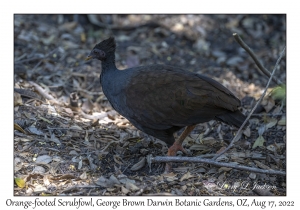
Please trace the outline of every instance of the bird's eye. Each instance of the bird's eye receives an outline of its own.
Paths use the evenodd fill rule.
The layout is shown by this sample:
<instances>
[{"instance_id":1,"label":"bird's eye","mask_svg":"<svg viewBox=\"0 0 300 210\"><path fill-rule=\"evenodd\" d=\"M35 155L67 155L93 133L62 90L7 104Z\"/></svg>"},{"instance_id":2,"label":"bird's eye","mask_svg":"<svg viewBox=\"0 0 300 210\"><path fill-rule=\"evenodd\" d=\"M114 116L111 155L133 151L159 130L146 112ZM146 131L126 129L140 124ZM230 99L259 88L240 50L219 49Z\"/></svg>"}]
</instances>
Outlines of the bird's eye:
<instances>
[{"instance_id":1,"label":"bird's eye","mask_svg":"<svg viewBox=\"0 0 300 210\"><path fill-rule=\"evenodd\" d=\"M94 56L98 58L98 59L102 59L105 58L105 52L101 50L95 49L93 52Z\"/></svg>"}]
</instances>

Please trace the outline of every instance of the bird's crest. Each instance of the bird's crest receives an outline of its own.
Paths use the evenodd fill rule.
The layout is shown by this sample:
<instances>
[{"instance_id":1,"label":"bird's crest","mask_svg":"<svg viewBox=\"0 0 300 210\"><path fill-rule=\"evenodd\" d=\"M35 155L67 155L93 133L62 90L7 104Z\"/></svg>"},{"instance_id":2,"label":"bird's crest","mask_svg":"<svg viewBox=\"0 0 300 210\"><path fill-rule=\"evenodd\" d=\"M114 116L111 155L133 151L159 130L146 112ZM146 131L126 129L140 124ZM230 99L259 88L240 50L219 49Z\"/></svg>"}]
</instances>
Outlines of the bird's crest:
<instances>
[{"instance_id":1,"label":"bird's crest","mask_svg":"<svg viewBox=\"0 0 300 210\"><path fill-rule=\"evenodd\" d=\"M99 49L105 52L105 53L114 52L116 48L116 45L114 37L111 37L107 39L102 41L103 42L98 43L94 48Z\"/></svg>"}]
</instances>

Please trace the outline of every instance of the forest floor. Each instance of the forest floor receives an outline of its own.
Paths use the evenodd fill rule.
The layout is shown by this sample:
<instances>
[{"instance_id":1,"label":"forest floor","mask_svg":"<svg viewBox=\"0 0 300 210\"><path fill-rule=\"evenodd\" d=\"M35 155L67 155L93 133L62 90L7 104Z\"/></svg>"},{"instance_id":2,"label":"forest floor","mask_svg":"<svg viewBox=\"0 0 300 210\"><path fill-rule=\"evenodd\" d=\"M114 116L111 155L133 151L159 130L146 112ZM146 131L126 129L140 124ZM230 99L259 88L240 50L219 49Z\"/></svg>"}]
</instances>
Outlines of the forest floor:
<instances>
[{"instance_id":1,"label":"forest floor","mask_svg":"<svg viewBox=\"0 0 300 210\"><path fill-rule=\"evenodd\" d=\"M286 177L246 171L200 163L173 163L173 172L164 174L165 163L148 163L149 156L166 156L167 148L165 143L138 130L112 108L102 91L99 79L101 71L101 62L94 60L88 63L84 60L95 44L111 36L115 37L117 43L116 64L119 69L150 64L166 64L180 67L186 70L204 74L218 81L233 92L242 102L242 110L247 116L263 92L269 78L260 72L251 58L235 41L232 34L237 32L254 52L263 64L269 71L273 70L280 53L286 44L286 15L244 15L15 15L14 20L14 162L14 195L151 195L286 195ZM286 171L286 108L285 99L279 100L274 95L274 88L285 91L272 82L267 95L250 120L250 124L234 147L217 159L219 161L270 170ZM238 129L217 121L211 121L197 126L189 137L185 140L183 145L190 155L210 158L227 146ZM284 55L275 76L286 84L286 59ZM267 186L265 190L253 189L258 185ZM77 103L78 107L70 104L70 99ZM179 152L178 156L186 156Z\"/></svg>"}]
</instances>

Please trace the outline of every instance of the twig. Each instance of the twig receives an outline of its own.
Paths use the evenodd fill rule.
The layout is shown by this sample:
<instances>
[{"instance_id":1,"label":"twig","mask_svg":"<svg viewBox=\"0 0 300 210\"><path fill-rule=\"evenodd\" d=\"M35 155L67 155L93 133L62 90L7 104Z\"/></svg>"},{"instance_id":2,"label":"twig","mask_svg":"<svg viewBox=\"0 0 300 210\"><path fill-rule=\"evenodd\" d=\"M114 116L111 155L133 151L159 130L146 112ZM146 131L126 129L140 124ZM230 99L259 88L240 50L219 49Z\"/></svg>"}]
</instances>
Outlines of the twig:
<instances>
[{"instance_id":1,"label":"twig","mask_svg":"<svg viewBox=\"0 0 300 210\"><path fill-rule=\"evenodd\" d=\"M240 135L241 135L242 131L242 130L255 110L256 110L257 106L260 104L266 93L272 79L275 73L281 59L284 54L285 50L285 46L284 48L280 54L280 55L275 65L271 75L266 86L264 91L260 98L255 105L240 128L228 147L220 153L216 155L213 159L214 160L215 160L220 156L230 149L231 148L232 148L234 144L237 140Z\"/></svg>"},{"instance_id":2,"label":"twig","mask_svg":"<svg viewBox=\"0 0 300 210\"><path fill-rule=\"evenodd\" d=\"M271 174L278 175L286 176L286 172L285 171L269 170L256 168L244 166L228 163L220 162L213 160L209 159L205 159L194 157L173 157L168 156L168 157L157 156L157 157L150 158L153 163L164 162L184 162L203 163L210 164L222 167L233 168L241 170L249 171L259 173Z\"/></svg>"},{"instance_id":3,"label":"twig","mask_svg":"<svg viewBox=\"0 0 300 210\"><path fill-rule=\"evenodd\" d=\"M285 46L281 53L275 65L271 75L266 86L264 91L260 98L255 105L240 128L228 147L220 153L216 155L213 159L214 160L215 160L220 156L230 149L234 144L237 140L238 136L241 134L242 130L255 110L256 110L257 106L260 104L266 93L272 79L275 73L281 59L284 54L285 50Z\"/></svg>"},{"instance_id":4,"label":"twig","mask_svg":"<svg viewBox=\"0 0 300 210\"><path fill-rule=\"evenodd\" d=\"M34 85L35 90L39 92L43 97L51 101L56 104L60 104L60 102L56 100L53 96L49 94L40 86L34 82L30 81L29 82L33 87Z\"/></svg>"},{"instance_id":5,"label":"twig","mask_svg":"<svg viewBox=\"0 0 300 210\"><path fill-rule=\"evenodd\" d=\"M84 188L91 189L100 188L100 186L94 185L74 185L76 186L72 186L62 191L61 193L66 193L76 190L80 190L78 189Z\"/></svg>"},{"instance_id":6,"label":"twig","mask_svg":"<svg viewBox=\"0 0 300 210\"><path fill-rule=\"evenodd\" d=\"M15 64L18 64L34 60L43 59L47 58L48 56L54 53L59 49L57 48L55 48L55 49L49 52L49 53L42 57L34 57L22 60L19 59L15 61ZM34 68L35 68L38 66L36 65Z\"/></svg>"},{"instance_id":7,"label":"twig","mask_svg":"<svg viewBox=\"0 0 300 210\"><path fill-rule=\"evenodd\" d=\"M98 120L98 119L100 120L106 117L107 117L107 113L102 113L96 116L95 115L91 115L84 113L81 109L79 113L83 118L84 118L92 120Z\"/></svg>"},{"instance_id":8,"label":"twig","mask_svg":"<svg viewBox=\"0 0 300 210\"><path fill-rule=\"evenodd\" d=\"M245 49L252 58L256 64L259 69L260 70L266 75L269 77L271 77L271 73L264 67L250 48L240 37L237 33L234 33L233 36L235 39L240 45L243 49ZM280 80L274 77L273 76L273 81L277 83L276 84L280 85L283 84Z\"/></svg>"}]
</instances>

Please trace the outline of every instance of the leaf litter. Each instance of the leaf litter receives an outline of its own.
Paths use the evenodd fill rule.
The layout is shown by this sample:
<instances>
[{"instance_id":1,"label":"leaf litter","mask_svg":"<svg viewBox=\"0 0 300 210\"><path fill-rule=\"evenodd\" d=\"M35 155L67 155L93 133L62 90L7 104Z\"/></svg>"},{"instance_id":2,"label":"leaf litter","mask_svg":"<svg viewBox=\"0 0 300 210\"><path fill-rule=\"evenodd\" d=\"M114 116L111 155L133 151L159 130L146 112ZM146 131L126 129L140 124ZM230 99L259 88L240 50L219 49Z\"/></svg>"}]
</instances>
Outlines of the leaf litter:
<instances>
[{"instance_id":1,"label":"leaf litter","mask_svg":"<svg viewBox=\"0 0 300 210\"><path fill-rule=\"evenodd\" d=\"M164 164L152 164L151 168L146 162L149 156L165 156L167 151L165 143L146 135L135 128L125 119L114 111L103 94L99 82L100 66L95 63L85 63L84 59L94 44L111 35L108 31L96 30L91 25L113 17L112 27L116 30L115 36L118 42L117 64L121 69L141 65L160 63L185 67L191 71L209 75L230 89L240 98L251 96L253 101L259 97L267 79L262 77L253 66L252 61L239 52L237 44L234 49L228 49L228 41L233 38L224 33L218 34L219 40L210 40L219 24L224 24L226 30L237 29L236 23L249 24L240 32L247 34L262 34L255 37L247 36L246 40L259 56L263 54L266 63L270 66L274 65L278 55L272 52L270 47L265 45L262 28L251 25L251 21L259 24L266 19L245 15L128 15L124 18L118 15L88 15L85 23L68 20L67 16L59 15L15 15L15 30L14 129L14 143L15 177L22 177L15 180L14 195L70 195L75 192L79 195L198 195L236 195L236 192L217 187L218 179L211 179L216 176L233 184L248 179L249 175L245 172L227 168L221 168L205 164L174 163L174 170L171 174L163 175ZM285 170L285 135L286 120L285 111L285 87L279 87L263 102L261 111L251 121L251 126L245 130L240 141L253 145L260 138L254 150L237 146L217 159L227 162L233 161L240 164L264 168ZM183 145L193 156L214 154L228 145L236 131L229 126L216 121L197 126L191 135ZM286 195L285 178L256 174L249 177L276 187L272 192L278 195ZM273 32L278 35L272 38L273 48L280 49L285 43L281 41L276 41L279 36L285 40L285 29ZM70 104L70 95L73 91L78 93L78 108L74 109ZM283 82L286 76L284 61L278 75ZM282 23L282 17L269 15L265 17L275 22ZM239 192L244 195L257 195L249 188ZM242 107L245 114L251 110L251 103ZM274 30L266 21L264 26L270 31ZM262 124L266 127L262 131L258 131ZM139 28L135 33L129 33L134 28ZM127 32L121 31L126 24ZM148 24L150 20L158 25Z\"/></svg>"}]
</instances>

